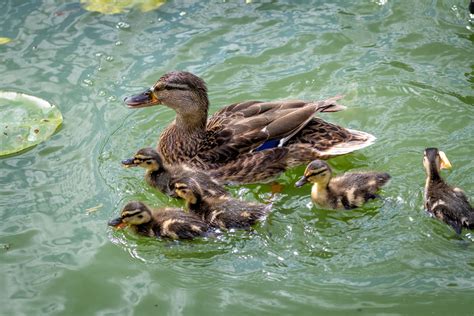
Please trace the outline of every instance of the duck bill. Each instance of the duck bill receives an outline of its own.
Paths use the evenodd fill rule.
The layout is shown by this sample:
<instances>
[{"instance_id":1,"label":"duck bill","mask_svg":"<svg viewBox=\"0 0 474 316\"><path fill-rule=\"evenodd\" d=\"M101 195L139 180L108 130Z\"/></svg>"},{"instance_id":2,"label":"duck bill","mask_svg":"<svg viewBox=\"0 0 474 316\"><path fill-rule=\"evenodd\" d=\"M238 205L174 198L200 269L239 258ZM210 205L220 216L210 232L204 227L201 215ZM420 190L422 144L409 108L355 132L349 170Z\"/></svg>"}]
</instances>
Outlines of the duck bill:
<instances>
[{"instance_id":1,"label":"duck bill","mask_svg":"<svg viewBox=\"0 0 474 316\"><path fill-rule=\"evenodd\" d=\"M443 151L439 151L440 162L440 168L443 169L451 169L452 167L452 166L446 155Z\"/></svg>"},{"instance_id":2,"label":"duck bill","mask_svg":"<svg viewBox=\"0 0 474 316\"><path fill-rule=\"evenodd\" d=\"M108 225L113 227L119 229L123 228L126 224L123 222L121 217L117 218L116 218L108 222Z\"/></svg>"},{"instance_id":3,"label":"duck bill","mask_svg":"<svg viewBox=\"0 0 474 316\"><path fill-rule=\"evenodd\" d=\"M297 188L301 187L307 183L309 182L306 176L302 176L295 184L295 185Z\"/></svg>"},{"instance_id":4,"label":"duck bill","mask_svg":"<svg viewBox=\"0 0 474 316\"><path fill-rule=\"evenodd\" d=\"M151 106L160 104L160 102L156 97L152 91L152 90L148 89L147 90L141 93L127 97L124 100L125 104L130 108L138 108Z\"/></svg>"},{"instance_id":5,"label":"duck bill","mask_svg":"<svg viewBox=\"0 0 474 316\"><path fill-rule=\"evenodd\" d=\"M121 161L122 165L126 168L133 167L135 167L139 165L136 163L134 158L131 158L127 159Z\"/></svg>"}]
</instances>

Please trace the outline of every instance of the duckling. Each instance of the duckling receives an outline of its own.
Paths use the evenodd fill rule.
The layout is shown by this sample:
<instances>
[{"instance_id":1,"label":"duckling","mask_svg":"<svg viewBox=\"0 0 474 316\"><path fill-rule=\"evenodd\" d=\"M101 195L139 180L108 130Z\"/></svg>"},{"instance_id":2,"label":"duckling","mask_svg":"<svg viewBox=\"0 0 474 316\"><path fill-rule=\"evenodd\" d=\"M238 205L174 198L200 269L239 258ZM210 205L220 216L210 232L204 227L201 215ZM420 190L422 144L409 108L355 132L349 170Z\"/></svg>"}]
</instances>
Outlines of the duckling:
<instances>
[{"instance_id":1,"label":"duckling","mask_svg":"<svg viewBox=\"0 0 474 316\"><path fill-rule=\"evenodd\" d=\"M176 112L176 118L161 134L157 148L167 164L185 163L203 170L223 169L221 173L223 177L229 176L228 182L248 183L255 182L254 175L260 177L257 182L269 181L288 169L318 159L325 159L344 154L367 147L375 141L375 137L368 133L344 128L315 117L316 113L342 111L345 107L337 103L341 96L319 101L285 100L271 102L247 101L226 106L208 118L209 101L206 84L203 79L191 73L183 71L173 71L162 76L153 87L139 94L128 97L124 100L129 108L138 108L157 105L167 106ZM247 164L260 170L252 173L245 172L236 178L229 169L241 169ZM307 154L311 153L310 159L300 153L303 149ZM300 149L294 149L296 144Z\"/></svg>"},{"instance_id":2,"label":"duckling","mask_svg":"<svg viewBox=\"0 0 474 316\"><path fill-rule=\"evenodd\" d=\"M332 177L332 171L330 167L326 162L319 160L313 160L307 167L303 175L295 185L296 187L300 187L309 182L314 183L310 194L313 202L324 208L339 209L353 209L361 206L370 199L374 199L378 197L376 193L381 187L387 183L390 178L390 174L375 172L353 173L347 173L336 177Z\"/></svg>"},{"instance_id":3,"label":"duckling","mask_svg":"<svg viewBox=\"0 0 474 316\"><path fill-rule=\"evenodd\" d=\"M460 234L463 227L474 229L474 212L473 207L469 204L468 199L464 192L459 188L455 187L451 187L440 177L440 169L449 169L452 167L445 153L435 148L426 148L424 151L423 164L427 175L424 192L424 204L426 209L429 213L453 227L456 233Z\"/></svg>"},{"instance_id":4,"label":"duckling","mask_svg":"<svg viewBox=\"0 0 474 316\"><path fill-rule=\"evenodd\" d=\"M199 217L192 213L183 212L183 210L175 208L151 209L145 204L137 201L133 201L126 204L119 217L110 221L108 225L113 227L120 228L128 226L137 234L149 237L162 237L174 239L190 239L201 236L206 236L209 228L206 222L202 221Z\"/></svg>"},{"instance_id":5,"label":"duckling","mask_svg":"<svg viewBox=\"0 0 474 316\"><path fill-rule=\"evenodd\" d=\"M266 205L258 203L251 203L235 199L229 196L206 196L203 190L194 179L189 178L175 184L176 194L186 201L186 208L200 217L204 221L208 223L211 227L223 229L240 228L248 228L257 222L263 220L270 211L271 205Z\"/></svg>"},{"instance_id":6,"label":"duckling","mask_svg":"<svg viewBox=\"0 0 474 316\"><path fill-rule=\"evenodd\" d=\"M157 151L151 148L144 148L137 151L133 158L123 160L122 163L125 167L134 167L138 166L146 169L145 179L148 184L163 193L173 197L177 197L174 188L174 184L182 178L191 177L195 179L205 190L205 194L211 196L216 196L227 195L228 193L222 186L206 173L201 171L192 169L184 164L169 166L164 163L160 155Z\"/></svg>"}]
</instances>

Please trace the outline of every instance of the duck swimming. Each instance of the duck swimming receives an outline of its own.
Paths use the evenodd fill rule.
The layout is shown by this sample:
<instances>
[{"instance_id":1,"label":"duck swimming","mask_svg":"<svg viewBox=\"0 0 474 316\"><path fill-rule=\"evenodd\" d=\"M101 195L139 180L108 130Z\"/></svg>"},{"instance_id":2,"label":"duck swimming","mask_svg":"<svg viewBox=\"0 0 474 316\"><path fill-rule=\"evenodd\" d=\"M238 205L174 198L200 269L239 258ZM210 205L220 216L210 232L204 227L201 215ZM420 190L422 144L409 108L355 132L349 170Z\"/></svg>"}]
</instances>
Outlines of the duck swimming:
<instances>
[{"instance_id":1,"label":"duck swimming","mask_svg":"<svg viewBox=\"0 0 474 316\"><path fill-rule=\"evenodd\" d=\"M126 204L119 217L110 221L108 225L113 227L120 228L127 226L131 228L136 234L149 237L161 237L175 239L190 239L201 236L206 236L209 229L208 225L193 213L187 213L180 209L174 208L151 209L142 202L133 201Z\"/></svg>"},{"instance_id":2,"label":"duck swimming","mask_svg":"<svg viewBox=\"0 0 474 316\"><path fill-rule=\"evenodd\" d=\"M210 196L216 196L227 195L228 193L224 188L205 172L194 170L182 164L170 166L164 164L160 155L153 148L144 148L137 151L133 158L123 160L122 163L125 167L134 167L138 166L146 169L145 179L148 184L163 193L173 197L178 197L175 193L175 183L181 181L181 179L191 177L200 184L201 187L204 188L206 194Z\"/></svg>"},{"instance_id":3,"label":"duck swimming","mask_svg":"<svg viewBox=\"0 0 474 316\"><path fill-rule=\"evenodd\" d=\"M431 214L449 225L459 234L460 234L463 227L471 229L474 229L474 210L470 204L466 195L460 188L449 186L440 175L440 169L451 169L451 164L444 152L440 151L436 148L426 148L424 152L423 163L427 176L425 185L424 196L424 204L427 211Z\"/></svg>"},{"instance_id":4,"label":"duck swimming","mask_svg":"<svg viewBox=\"0 0 474 316\"><path fill-rule=\"evenodd\" d=\"M256 172L261 178L255 181L248 176L241 179L229 179L229 181L247 183L267 180L274 177L286 169L308 162L317 158L325 159L369 146L374 142L375 137L367 133L348 129L326 122L313 116L318 112L336 112L345 108L336 102L341 96L321 101L309 102L299 100L270 102L250 101L232 104L223 108L208 118L209 101L205 82L194 74L182 71L175 71L163 75L151 88L140 94L125 98L125 102L131 109L162 104L176 111L176 118L161 134L157 148L166 163L170 165L184 162L205 170L223 170L223 176L231 174L224 169L239 168L246 165L273 167L271 161L275 161L276 169L267 174Z\"/></svg>"},{"instance_id":5,"label":"duck swimming","mask_svg":"<svg viewBox=\"0 0 474 316\"><path fill-rule=\"evenodd\" d=\"M326 162L319 160L315 160L308 165L302 177L295 185L299 188L308 182L314 183L310 194L313 202L324 208L337 209L353 209L361 206L369 200L377 197L376 193L381 187L387 183L390 178L390 174L376 172L346 173L339 176L333 177L331 168Z\"/></svg>"},{"instance_id":6,"label":"duck swimming","mask_svg":"<svg viewBox=\"0 0 474 316\"><path fill-rule=\"evenodd\" d=\"M176 184L176 194L186 201L186 208L191 212L197 215L204 221L208 223L211 227L223 229L240 228L247 228L264 219L271 209L271 204L266 205L258 203L252 203L235 199L229 196L223 196L217 197L204 195L202 189L197 182L190 178Z\"/></svg>"}]
</instances>

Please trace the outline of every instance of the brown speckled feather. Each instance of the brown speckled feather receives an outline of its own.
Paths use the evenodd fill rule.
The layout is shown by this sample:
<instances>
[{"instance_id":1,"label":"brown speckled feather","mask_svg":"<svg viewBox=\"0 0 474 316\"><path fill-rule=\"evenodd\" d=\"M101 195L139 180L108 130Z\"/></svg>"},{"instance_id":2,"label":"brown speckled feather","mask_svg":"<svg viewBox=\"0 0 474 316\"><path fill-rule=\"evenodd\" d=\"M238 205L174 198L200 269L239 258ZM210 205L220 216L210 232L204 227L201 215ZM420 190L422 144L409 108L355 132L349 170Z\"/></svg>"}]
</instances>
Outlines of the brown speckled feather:
<instances>
[{"instance_id":1,"label":"brown speckled feather","mask_svg":"<svg viewBox=\"0 0 474 316\"><path fill-rule=\"evenodd\" d=\"M425 201L425 205L428 211L436 217L450 225L458 233L460 233L462 227L474 229L474 210L469 203L465 194L459 189L455 190L447 184L446 184L442 178L438 178L429 182L426 192Z\"/></svg>"},{"instance_id":2,"label":"brown speckled feather","mask_svg":"<svg viewBox=\"0 0 474 316\"><path fill-rule=\"evenodd\" d=\"M247 228L262 220L267 215L270 210L270 205L266 205L257 203L252 203L235 199L230 197L212 198L214 197L203 197L202 201L197 205L190 206L190 211L193 212L199 216L212 227L224 229L237 228Z\"/></svg>"}]
</instances>

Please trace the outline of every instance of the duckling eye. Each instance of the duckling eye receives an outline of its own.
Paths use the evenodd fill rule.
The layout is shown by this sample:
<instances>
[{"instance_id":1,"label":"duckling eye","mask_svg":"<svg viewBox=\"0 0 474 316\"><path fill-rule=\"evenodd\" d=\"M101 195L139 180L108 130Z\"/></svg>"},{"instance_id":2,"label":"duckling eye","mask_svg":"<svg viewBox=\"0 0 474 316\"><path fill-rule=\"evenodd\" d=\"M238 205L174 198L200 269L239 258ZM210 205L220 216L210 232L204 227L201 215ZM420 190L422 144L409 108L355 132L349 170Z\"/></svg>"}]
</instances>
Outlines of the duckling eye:
<instances>
[{"instance_id":1,"label":"duckling eye","mask_svg":"<svg viewBox=\"0 0 474 316\"><path fill-rule=\"evenodd\" d=\"M141 215L138 215L138 218L141 218L139 219L143 218L143 215L139 214Z\"/></svg>"},{"instance_id":2,"label":"duckling eye","mask_svg":"<svg viewBox=\"0 0 474 316\"><path fill-rule=\"evenodd\" d=\"M147 164L149 165L153 163L150 161L146 161L146 165Z\"/></svg>"}]
</instances>

